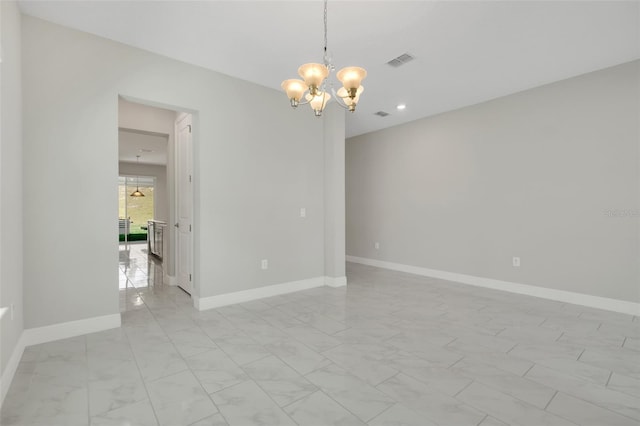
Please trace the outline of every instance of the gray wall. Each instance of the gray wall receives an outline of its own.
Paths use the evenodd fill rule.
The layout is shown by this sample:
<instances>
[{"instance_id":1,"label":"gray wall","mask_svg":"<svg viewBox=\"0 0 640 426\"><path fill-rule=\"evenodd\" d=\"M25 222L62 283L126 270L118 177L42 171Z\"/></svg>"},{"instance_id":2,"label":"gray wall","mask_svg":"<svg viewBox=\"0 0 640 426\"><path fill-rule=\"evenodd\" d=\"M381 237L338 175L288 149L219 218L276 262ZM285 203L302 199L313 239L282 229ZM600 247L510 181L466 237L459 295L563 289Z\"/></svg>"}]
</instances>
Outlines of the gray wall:
<instances>
[{"instance_id":1,"label":"gray wall","mask_svg":"<svg viewBox=\"0 0 640 426\"><path fill-rule=\"evenodd\" d=\"M0 41L2 57L0 80L0 238L0 307L10 306L13 302L15 309L14 320L8 313L1 319L0 342L0 373L4 373L9 359L23 330L23 248L22 231L23 227L22 210L22 117L20 45L21 47L20 16L16 3L11 1L1 1L0 6Z\"/></svg>"},{"instance_id":2,"label":"gray wall","mask_svg":"<svg viewBox=\"0 0 640 426\"><path fill-rule=\"evenodd\" d=\"M346 144L347 182L347 254L355 256L636 302L640 301L639 247L640 195L639 157L640 75L639 62L635 61L451 112L349 139ZM610 217L609 210L629 210L627 217ZM512 256L521 256L521 268L512 267ZM376 241L380 243L380 250L373 248Z\"/></svg>"},{"instance_id":3,"label":"gray wall","mask_svg":"<svg viewBox=\"0 0 640 426\"><path fill-rule=\"evenodd\" d=\"M324 262L326 275L331 278L341 278L346 276L345 255L346 251L345 220L345 110L334 104L329 104L324 113L323 123L325 139L324 153L325 171L324 189L325 193L325 220L324 224L325 230L325 255Z\"/></svg>"},{"instance_id":4,"label":"gray wall","mask_svg":"<svg viewBox=\"0 0 640 426\"><path fill-rule=\"evenodd\" d=\"M118 94L128 99L151 101L150 105L194 113L194 193L195 297L209 296L324 275L323 127L310 111L292 111L283 93L30 17L22 17L23 50L25 183L24 218L31 225L24 230L25 254L34 264L25 270L25 321L28 328L119 312L117 280L118 247L113 235L113 219L117 214L117 192L113 189L118 173ZM69 239L66 230L76 228L93 230L80 240ZM80 175L83 199L63 189L77 182ZM260 271L260 259L269 259L269 270ZM308 214L304 221L299 216L299 207L306 207ZM69 205L78 210L69 215Z\"/></svg>"}]
</instances>

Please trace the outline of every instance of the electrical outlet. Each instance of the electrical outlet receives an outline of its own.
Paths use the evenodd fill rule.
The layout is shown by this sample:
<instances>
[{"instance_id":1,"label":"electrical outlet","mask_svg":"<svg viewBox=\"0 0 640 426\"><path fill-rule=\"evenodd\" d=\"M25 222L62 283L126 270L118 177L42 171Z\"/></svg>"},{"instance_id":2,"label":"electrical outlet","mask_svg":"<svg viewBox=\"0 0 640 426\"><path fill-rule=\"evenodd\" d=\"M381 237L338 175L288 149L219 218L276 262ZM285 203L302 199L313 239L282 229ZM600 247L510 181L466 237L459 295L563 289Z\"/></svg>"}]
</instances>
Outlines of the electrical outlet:
<instances>
[{"instance_id":1,"label":"electrical outlet","mask_svg":"<svg viewBox=\"0 0 640 426\"><path fill-rule=\"evenodd\" d=\"M261 269L266 270L268 269L268 261L267 259L263 259L261 262Z\"/></svg>"},{"instance_id":2,"label":"electrical outlet","mask_svg":"<svg viewBox=\"0 0 640 426\"><path fill-rule=\"evenodd\" d=\"M512 264L513 262L513 267L520 267L520 257L513 257Z\"/></svg>"},{"instance_id":3,"label":"electrical outlet","mask_svg":"<svg viewBox=\"0 0 640 426\"><path fill-rule=\"evenodd\" d=\"M300 216L301 218L305 218L306 216L306 207L305 209L304 207L300 209Z\"/></svg>"},{"instance_id":4,"label":"electrical outlet","mask_svg":"<svg viewBox=\"0 0 640 426\"><path fill-rule=\"evenodd\" d=\"M375 242L374 244L374 248L377 249L381 248L380 247L380 243L379 242Z\"/></svg>"}]
</instances>

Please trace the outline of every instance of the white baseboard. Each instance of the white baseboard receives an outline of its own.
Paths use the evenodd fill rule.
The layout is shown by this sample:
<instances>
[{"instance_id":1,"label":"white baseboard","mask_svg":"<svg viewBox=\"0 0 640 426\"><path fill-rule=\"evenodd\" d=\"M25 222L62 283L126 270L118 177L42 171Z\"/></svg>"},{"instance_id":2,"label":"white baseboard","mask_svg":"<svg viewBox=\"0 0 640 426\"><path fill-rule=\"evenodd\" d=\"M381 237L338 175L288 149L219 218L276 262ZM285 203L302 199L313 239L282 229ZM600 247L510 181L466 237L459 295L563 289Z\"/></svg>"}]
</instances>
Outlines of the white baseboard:
<instances>
[{"instance_id":1,"label":"white baseboard","mask_svg":"<svg viewBox=\"0 0 640 426\"><path fill-rule=\"evenodd\" d=\"M346 276L338 277L333 277L325 276L325 285L331 287L335 288L342 287L347 285L347 278Z\"/></svg>"},{"instance_id":2,"label":"white baseboard","mask_svg":"<svg viewBox=\"0 0 640 426\"><path fill-rule=\"evenodd\" d=\"M471 285L499 290L579 305L633 315L640 316L640 303L638 303L579 293L499 280L425 268L372 259L353 256L345 256L348 262L358 263L393 270L451 281Z\"/></svg>"},{"instance_id":3,"label":"white baseboard","mask_svg":"<svg viewBox=\"0 0 640 426\"><path fill-rule=\"evenodd\" d=\"M24 330L23 335L25 346L29 346L33 345L82 335L119 327L121 326L121 318L120 314L112 314L103 316L68 322L55 324L48 326L26 329Z\"/></svg>"},{"instance_id":4,"label":"white baseboard","mask_svg":"<svg viewBox=\"0 0 640 426\"><path fill-rule=\"evenodd\" d=\"M48 326L26 329L22 333L0 379L0 407L1 407L17 369L18 365L26 347L47 342L68 338L101 331L121 326L121 318L120 314L113 314L98 317L94 317L81 320L55 324Z\"/></svg>"},{"instance_id":5,"label":"white baseboard","mask_svg":"<svg viewBox=\"0 0 640 426\"><path fill-rule=\"evenodd\" d=\"M255 300L309 289L324 286L325 284L325 277L317 277L308 279L283 283L241 291L208 297L198 298L194 297L194 306L201 311Z\"/></svg>"},{"instance_id":6,"label":"white baseboard","mask_svg":"<svg viewBox=\"0 0 640 426\"><path fill-rule=\"evenodd\" d=\"M177 278L174 276L169 275L167 274L163 274L163 283L166 285L173 286L177 286Z\"/></svg>"},{"instance_id":7,"label":"white baseboard","mask_svg":"<svg viewBox=\"0 0 640 426\"><path fill-rule=\"evenodd\" d=\"M5 398L9 390L11 383L16 372L20 361L24 352L25 346L23 338L24 334L21 335L16 344L16 345L0 379L0 408L2 407Z\"/></svg>"}]
</instances>

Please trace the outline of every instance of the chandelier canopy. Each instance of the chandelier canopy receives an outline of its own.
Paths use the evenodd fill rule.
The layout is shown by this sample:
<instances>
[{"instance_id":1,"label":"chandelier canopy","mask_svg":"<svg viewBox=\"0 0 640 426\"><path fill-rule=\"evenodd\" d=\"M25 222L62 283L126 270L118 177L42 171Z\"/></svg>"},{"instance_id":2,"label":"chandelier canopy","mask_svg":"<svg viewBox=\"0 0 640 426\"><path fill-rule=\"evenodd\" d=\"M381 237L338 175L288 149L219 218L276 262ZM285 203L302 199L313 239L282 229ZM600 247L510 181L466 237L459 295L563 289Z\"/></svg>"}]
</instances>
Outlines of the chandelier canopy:
<instances>
[{"instance_id":1,"label":"chandelier canopy","mask_svg":"<svg viewBox=\"0 0 640 426\"><path fill-rule=\"evenodd\" d=\"M327 50L327 0L324 0L324 48L323 63L307 63L299 67L298 73L303 80L295 79L284 80L281 85L290 101L291 106L295 108L299 105L309 104L316 116L321 116L324 109L332 96L337 100L337 104L353 113L364 89L360 82L366 77L367 73L364 68L354 66L346 67L337 72L336 76L343 86L336 92L328 78L334 68Z\"/></svg>"}]
</instances>

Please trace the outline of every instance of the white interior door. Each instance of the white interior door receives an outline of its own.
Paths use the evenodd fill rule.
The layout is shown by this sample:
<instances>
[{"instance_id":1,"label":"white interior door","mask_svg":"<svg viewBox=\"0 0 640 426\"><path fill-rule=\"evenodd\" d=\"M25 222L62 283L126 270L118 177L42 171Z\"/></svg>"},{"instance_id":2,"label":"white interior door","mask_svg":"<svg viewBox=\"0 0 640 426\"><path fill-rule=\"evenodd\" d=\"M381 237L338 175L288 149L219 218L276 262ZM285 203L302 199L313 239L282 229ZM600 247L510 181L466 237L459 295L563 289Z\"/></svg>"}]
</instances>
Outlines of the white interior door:
<instances>
[{"instance_id":1,"label":"white interior door","mask_svg":"<svg viewBox=\"0 0 640 426\"><path fill-rule=\"evenodd\" d=\"M192 120L192 116L188 114L177 121L177 148L176 152L177 162L177 192L176 196L177 208L177 248L176 264L178 285L190 294L192 293L192 218L193 214L192 209Z\"/></svg>"}]
</instances>

